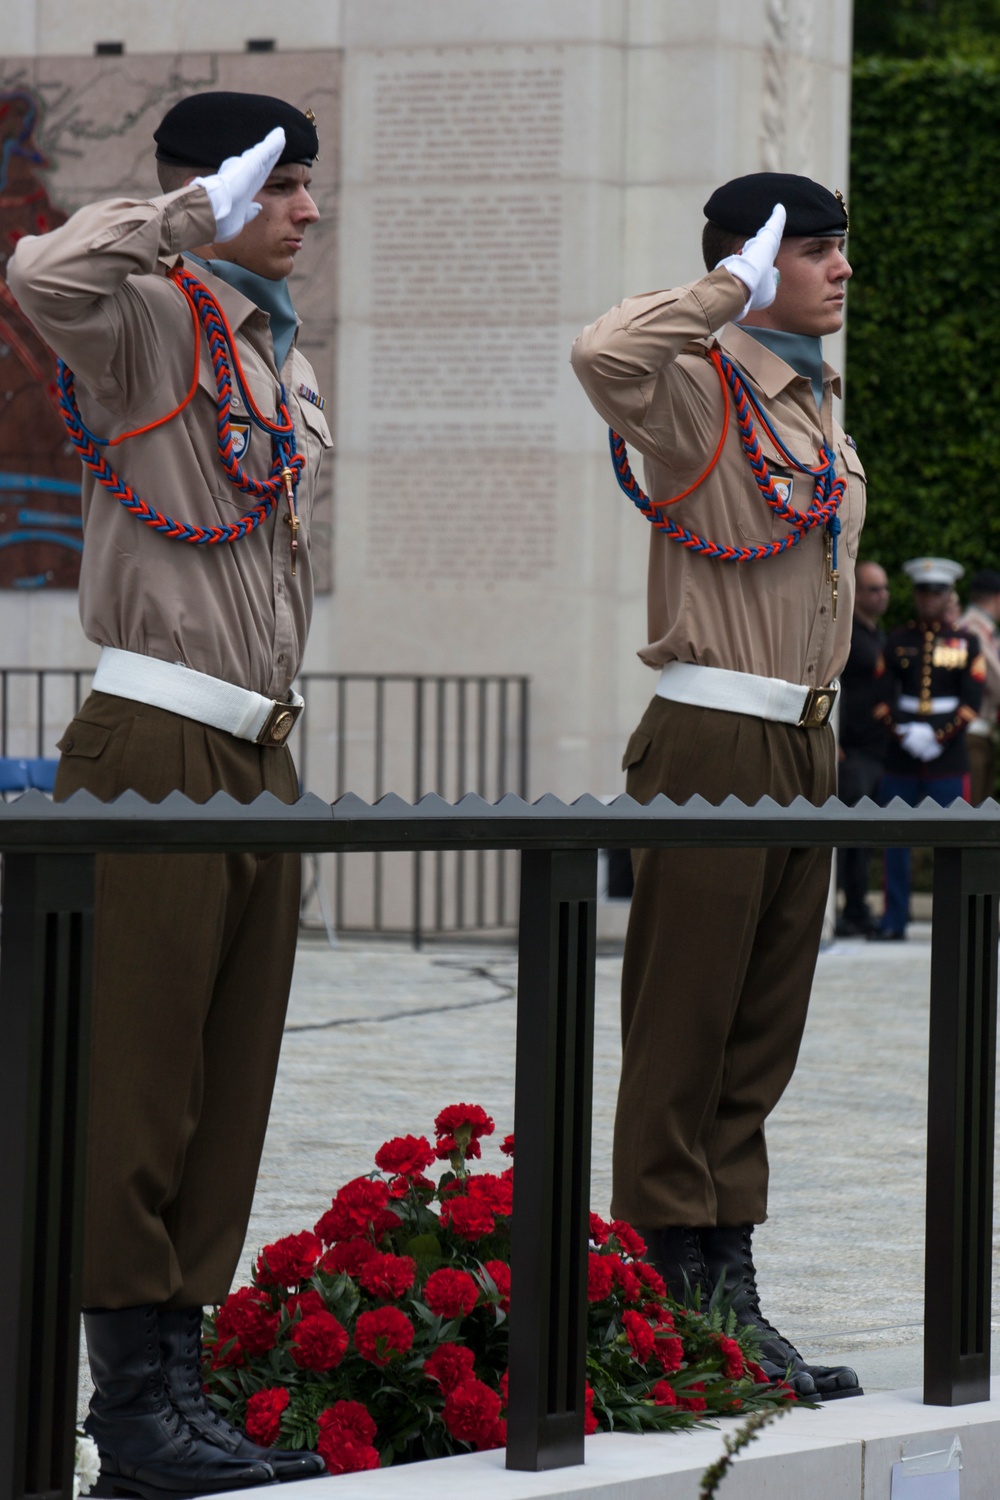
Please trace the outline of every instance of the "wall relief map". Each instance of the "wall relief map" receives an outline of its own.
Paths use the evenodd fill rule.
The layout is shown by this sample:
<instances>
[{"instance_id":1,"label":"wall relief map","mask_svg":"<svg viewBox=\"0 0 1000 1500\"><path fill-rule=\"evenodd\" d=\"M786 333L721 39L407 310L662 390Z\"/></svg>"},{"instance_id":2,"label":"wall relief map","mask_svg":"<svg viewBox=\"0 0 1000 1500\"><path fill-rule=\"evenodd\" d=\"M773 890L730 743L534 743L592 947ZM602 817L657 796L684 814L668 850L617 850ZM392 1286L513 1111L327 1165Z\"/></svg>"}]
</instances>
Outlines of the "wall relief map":
<instances>
[{"instance_id":1,"label":"wall relief map","mask_svg":"<svg viewBox=\"0 0 1000 1500\"><path fill-rule=\"evenodd\" d=\"M341 53L330 51L318 54L92 57L0 60L0 589L76 588L82 540L79 512L80 462L67 439L58 410L55 358L17 307L3 275L18 238L59 226L80 205L106 197L144 198L157 192L151 134L167 109L183 95L210 89L244 90L278 95L316 113L320 147L311 189L323 216L307 240L289 286L303 325L299 344L313 365L331 418L336 408L333 389L338 317L336 283L340 145ZM325 472L313 534L314 562L319 590L331 587L332 463ZM169 510L178 497L148 497Z\"/></svg>"}]
</instances>

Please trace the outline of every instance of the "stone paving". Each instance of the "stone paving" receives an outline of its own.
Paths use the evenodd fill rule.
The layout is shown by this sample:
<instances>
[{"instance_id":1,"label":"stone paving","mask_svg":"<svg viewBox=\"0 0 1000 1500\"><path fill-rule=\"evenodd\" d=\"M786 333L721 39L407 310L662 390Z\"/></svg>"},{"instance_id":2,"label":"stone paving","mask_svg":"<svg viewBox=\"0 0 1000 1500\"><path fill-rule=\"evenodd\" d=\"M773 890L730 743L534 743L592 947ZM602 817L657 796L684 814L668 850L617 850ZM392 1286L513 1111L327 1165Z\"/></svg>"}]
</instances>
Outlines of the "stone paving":
<instances>
[{"instance_id":1,"label":"stone paving","mask_svg":"<svg viewBox=\"0 0 1000 1500\"><path fill-rule=\"evenodd\" d=\"M921 1383L926 1069L930 927L917 922L907 943L882 945L840 940L820 954L806 1034L795 1076L768 1128L771 1168L770 1219L754 1236L765 1313L813 1360L849 1359L869 1391L917 1386ZM390 1135L431 1133L434 1116L445 1104L479 1102L495 1117L498 1132L484 1146L484 1169L507 1166L495 1145L513 1126L516 957L514 946L438 944L416 953L402 943L347 940L335 949L311 935L300 943L281 1064L251 1223L237 1285L247 1279L257 1249L281 1235L312 1226L342 1182L371 1169L374 1151ZM608 1213L611 1137L619 1061L618 1006L621 951L604 951L597 960L592 1208ZM994 1249L994 1286L1000 1279L1000 1250Z\"/></svg>"}]
</instances>

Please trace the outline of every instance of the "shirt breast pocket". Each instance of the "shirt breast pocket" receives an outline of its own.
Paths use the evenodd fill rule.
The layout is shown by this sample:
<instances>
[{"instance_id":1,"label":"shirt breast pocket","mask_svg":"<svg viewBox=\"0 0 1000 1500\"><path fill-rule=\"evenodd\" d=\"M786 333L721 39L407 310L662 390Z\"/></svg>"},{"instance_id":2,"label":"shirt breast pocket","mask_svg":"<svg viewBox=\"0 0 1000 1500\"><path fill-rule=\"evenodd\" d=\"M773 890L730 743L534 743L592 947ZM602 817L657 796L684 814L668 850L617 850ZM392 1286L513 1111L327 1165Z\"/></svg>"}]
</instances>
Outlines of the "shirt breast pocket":
<instances>
[{"instance_id":1,"label":"shirt breast pocket","mask_svg":"<svg viewBox=\"0 0 1000 1500\"><path fill-rule=\"evenodd\" d=\"M866 515L866 477L864 468L855 449L846 443L840 450L838 466L844 474L846 485L844 497L840 508L841 534L850 557L857 556L860 537Z\"/></svg>"},{"instance_id":2,"label":"shirt breast pocket","mask_svg":"<svg viewBox=\"0 0 1000 1500\"><path fill-rule=\"evenodd\" d=\"M757 482L749 459L745 459L740 494L738 517L738 545L767 544L788 534L790 527L773 504L769 504ZM780 501L796 510L808 508L812 482L809 477L795 470L784 457L762 439L761 445L764 462ZM729 539L715 538L720 541Z\"/></svg>"}]
</instances>

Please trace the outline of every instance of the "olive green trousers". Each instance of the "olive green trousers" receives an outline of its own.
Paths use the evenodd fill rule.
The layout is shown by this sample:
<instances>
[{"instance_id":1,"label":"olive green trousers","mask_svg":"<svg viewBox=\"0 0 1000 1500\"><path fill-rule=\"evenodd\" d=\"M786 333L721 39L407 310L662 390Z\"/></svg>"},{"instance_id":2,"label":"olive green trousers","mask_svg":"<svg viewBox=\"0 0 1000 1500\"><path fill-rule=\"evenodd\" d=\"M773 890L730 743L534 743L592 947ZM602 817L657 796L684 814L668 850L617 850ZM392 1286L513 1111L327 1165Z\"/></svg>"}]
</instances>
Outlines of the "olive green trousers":
<instances>
[{"instance_id":1,"label":"olive green trousers","mask_svg":"<svg viewBox=\"0 0 1000 1500\"><path fill-rule=\"evenodd\" d=\"M615 1216L644 1227L733 1225L762 1222L766 1216L768 1165L763 1124L791 1078L803 1031L829 887L830 851L806 849L690 849L634 850L635 885L626 940L622 985L623 1060L615 1126L612 1210ZM817 805L836 793L834 737L830 728L810 730L654 698L628 745L624 761L629 795L645 803L660 792L678 803L698 794L714 805L731 795L750 805L767 796L784 805L801 795Z\"/></svg>"},{"instance_id":2,"label":"olive green trousers","mask_svg":"<svg viewBox=\"0 0 1000 1500\"><path fill-rule=\"evenodd\" d=\"M97 857L92 1050L83 1294L84 1307L117 1308L153 1302L181 1307L217 1303L227 1295L245 1237L276 1071L297 938L300 860L295 854L140 854ZM177 789L201 803L221 789L243 803L266 791L288 804L298 797L297 776L287 748L262 748L178 715L95 692L86 700L61 741L55 796L61 801L83 787L105 802L128 788L155 802Z\"/></svg>"}]
</instances>

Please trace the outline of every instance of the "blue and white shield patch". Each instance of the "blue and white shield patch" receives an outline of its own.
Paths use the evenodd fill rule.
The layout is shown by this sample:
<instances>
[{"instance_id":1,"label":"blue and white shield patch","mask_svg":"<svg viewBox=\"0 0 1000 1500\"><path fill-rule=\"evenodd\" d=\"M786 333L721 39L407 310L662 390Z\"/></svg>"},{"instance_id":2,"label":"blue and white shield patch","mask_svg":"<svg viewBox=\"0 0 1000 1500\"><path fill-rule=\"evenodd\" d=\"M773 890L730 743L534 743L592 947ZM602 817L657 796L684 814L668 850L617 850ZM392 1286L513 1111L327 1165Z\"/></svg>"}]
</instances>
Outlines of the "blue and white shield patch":
<instances>
[{"instance_id":1,"label":"blue and white shield patch","mask_svg":"<svg viewBox=\"0 0 1000 1500\"><path fill-rule=\"evenodd\" d=\"M242 462L249 448L251 432L251 424L246 423L230 422L233 446L233 459L237 462Z\"/></svg>"}]
</instances>

